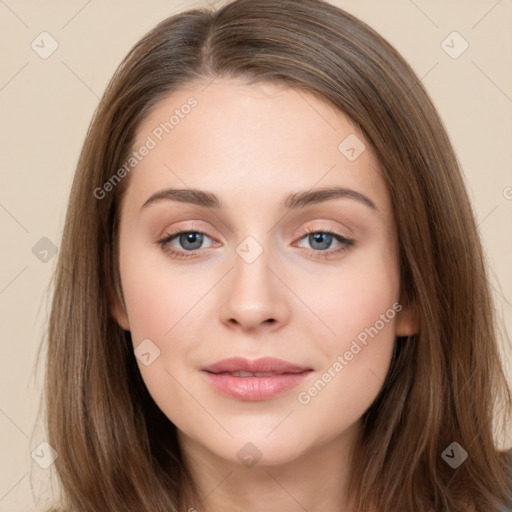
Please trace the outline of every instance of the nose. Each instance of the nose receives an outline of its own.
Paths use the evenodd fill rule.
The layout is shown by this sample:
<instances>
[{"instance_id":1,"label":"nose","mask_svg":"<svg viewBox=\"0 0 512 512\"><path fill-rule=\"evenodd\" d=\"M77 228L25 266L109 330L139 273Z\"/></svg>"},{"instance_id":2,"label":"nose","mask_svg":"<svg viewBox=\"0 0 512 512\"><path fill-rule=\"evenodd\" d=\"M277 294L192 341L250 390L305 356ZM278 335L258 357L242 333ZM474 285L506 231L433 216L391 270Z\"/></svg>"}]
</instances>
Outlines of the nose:
<instances>
[{"instance_id":1,"label":"nose","mask_svg":"<svg viewBox=\"0 0 512 512\"><path fill-rule=\"evenodd\" d=\"M269 251L265 249L254 261L248 262L238 254L234 254L234 267L228 275L222 291L220 309L221 321L232 328L236 327L248 331L254 331L259 329L276 330L288 322L290 313L289 304L291 293L285 284L286 280L275 261L270 256Z\"/></svg>"}]
</instances>

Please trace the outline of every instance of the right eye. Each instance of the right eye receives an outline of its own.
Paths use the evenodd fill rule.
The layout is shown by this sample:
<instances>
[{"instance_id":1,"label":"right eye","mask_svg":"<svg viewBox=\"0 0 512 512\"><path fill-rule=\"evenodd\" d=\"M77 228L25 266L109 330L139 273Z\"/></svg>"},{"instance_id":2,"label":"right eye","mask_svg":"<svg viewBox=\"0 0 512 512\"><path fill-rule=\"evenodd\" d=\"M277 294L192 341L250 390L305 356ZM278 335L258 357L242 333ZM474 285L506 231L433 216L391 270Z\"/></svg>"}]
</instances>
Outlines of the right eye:
<instances>
[{"instance_id":1,"label":"right eye","mask_svg":"<svg viewBox=\"0 0 512 512\"><path fill-rule=\"evenodd\" d=\"M187 258L196 257L193 253L202 247L205 238L211 238L205 233L198 230L180 230L166 234L165 237L158 241L164 251L177 258ZM177 250L174 248L177 247L171 243L176 239L183 249Z\"/></svg>"}]
</instances>

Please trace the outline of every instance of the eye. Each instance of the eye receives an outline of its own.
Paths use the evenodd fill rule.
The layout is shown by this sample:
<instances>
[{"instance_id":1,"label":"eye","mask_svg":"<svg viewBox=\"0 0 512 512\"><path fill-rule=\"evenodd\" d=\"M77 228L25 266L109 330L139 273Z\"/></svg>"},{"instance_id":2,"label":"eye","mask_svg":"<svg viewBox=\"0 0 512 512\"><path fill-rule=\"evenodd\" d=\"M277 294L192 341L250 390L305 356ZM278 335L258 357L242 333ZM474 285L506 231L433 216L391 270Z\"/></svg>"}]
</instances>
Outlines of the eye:
<instances>
[{"instance_id":1,"label":"eye","mask_svg":"<svg viewBox=\"0 0 512 512\"><path fill-rule=\"evenodd\" d=\"M181 258L185 259L197 256L193 252L199 249L201 249L205 238L211 239L206 233L196 230L183 230L166 234L165 237L157 242L162 248L166 252L177 258ZM171 242L175 239L184 250L176 250Z\"/></svg>"},{"instance_id":2,"label":"eye","mask_svg":"<svg viewBox=\"0 0 512 512\"><path fill-rule=\"evenodd\" d=\"M300 240L307 239L315 255L325 258L342 253L355 244L354 240L348 238L328 228L321 227L316 229L308 228L302 231L303 236ZM333 243L333 241L339 243L339 248L328 250Z\"/></svg>"}]
</instances>

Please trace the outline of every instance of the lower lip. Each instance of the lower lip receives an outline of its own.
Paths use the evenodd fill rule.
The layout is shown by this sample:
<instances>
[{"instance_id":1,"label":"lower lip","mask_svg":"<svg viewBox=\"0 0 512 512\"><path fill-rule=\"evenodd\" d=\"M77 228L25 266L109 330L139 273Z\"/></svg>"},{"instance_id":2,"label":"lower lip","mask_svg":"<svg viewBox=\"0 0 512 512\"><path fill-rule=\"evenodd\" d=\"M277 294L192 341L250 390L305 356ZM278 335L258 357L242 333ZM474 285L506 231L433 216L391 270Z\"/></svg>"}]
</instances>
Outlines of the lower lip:
<instances>
[{"instance_id":1,"label":"lower lip","mask_svg":"<svg viewBox=\"0 0 512 512\"><path fill-rule=\"evenodd\" d=\"M280 395L297 386L308 376L311 370L299 373L278 375L267 377L238 377L227 374L216 374L204 371L203 372L216 390L224 395L241 400L250 401L260 401L270 399Z\"/></svg>"}]
</instances>

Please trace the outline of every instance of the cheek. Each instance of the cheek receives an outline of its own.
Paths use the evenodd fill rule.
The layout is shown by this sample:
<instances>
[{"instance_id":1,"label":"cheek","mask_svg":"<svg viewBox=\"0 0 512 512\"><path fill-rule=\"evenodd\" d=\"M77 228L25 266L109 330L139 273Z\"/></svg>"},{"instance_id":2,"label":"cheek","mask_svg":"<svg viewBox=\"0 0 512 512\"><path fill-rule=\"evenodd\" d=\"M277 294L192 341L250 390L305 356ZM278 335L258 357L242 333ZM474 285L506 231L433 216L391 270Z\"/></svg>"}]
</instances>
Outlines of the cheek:
<instances>
[{"instance_id":1,"label":"cheek","mask_svg":"<svg viewBox=\"0 0 512 512\"><path fill-rule=\"evenodd\" d=\"M303 388L298 396L299 403L306 405L314 402L319 411L337 404L340 408L332 411L335 416L345 416L351 409L353 418L362 415L376 397L382 386L389 368L395 341L395 323L397 314L402 308L398 301L400 285L398 264L391 248L376 244L375 250L361 251L353 261L335 274L320 280L309 298L315 305L315 311L324 324L317 323L317 332L323 333L317 340L317 347L321 349L325 357L323 366L313 387ZM324 293L319 292L323 287Z\"/></svg>"},{"instance_id":2,"label":"cheek","mask_svg":"<svg viewBox=\"0 0 512 512\"><path fill-rule=\"evenodd\" d=\"M394 321L398 306L392 307L399 299L400 286L398 262L392 246L383 239L378 240L350 256L336 271L317 276L314 287L309 286L309 295L306 300L314 306L314 311L323 322L325 329L317 322L322 328L322 338L326 341L329 353L348 350L352 341L359 336L360 341L364 342L369 330L376 336L373 326L377 328L380 339L394 338ZM301 293L306 296L307 289L303 288Z\"/></svg>"},{"instance_id":3,"label":"cheek","mask_svg":"<svg viewBox=\"0 0 512 512\"><path fill-rule=\"evenodd\" d=\"M122 255L120 263L123 290L130 326L132 342L137 356L137 349L143 342L159 356L148 367L138 361L141 373L150 391L162 389L169 391L175 385L179 387L170 377L169 372L181 381L188 368L195 364L194 355L203 342L207 342L215 307L209 293L218 280L218 274L204 270L187 271L186 266L167 261L166 256L159 253L152 248L138 247L136 243Z\"/></svg>"},{"instance_id":4,"label":"cheek","mask_svg":"<svg viewBox=\"0 0 512 512\"><path fill-rule=\"evenodd\" d=\"M197 319L199 303L208 290L207 284L202 285L198 282L193 282L176 268L172 269L160 258L154 258L150 252L132 250L129 256L125 254L120 263L123 290L130 324L131 337L141 375L150 394L159 407L173 423L181 427L186 410L190 408L190 397L183 389L181 383L186 383L189 390L186 371L190 364L190 353L199 342ZM145 359L142 354L150 354Z\"/></svg>"},{"instance_id":5,"label":"cheek","mask_svg":"<svg viewBox=\"0 0 512 512\"><path fill-rule=\"evenodd\" d=\"M187 322L179 321L186 319L187 311L193 312L194 305L201 299L202 287L193 277L184 273L179 265L172 266L160 252L151 247L140 246L134 241L126 240L126 247L130 246L130 250L121 253L120 268L123 289L133 342L136 346L142 339L149 338L159 342L171 337L175 331Z\"/></svg>"},{"instance_id":6,"label":"cheek","mask_svg":"<svg viewBox=\"0 0 512 512\"><path fill-rule=\"evenodd\" d=\"M123 282L123 288L133 342L137 344L142 338L159 339L172 328L175 321L173 312L181 308L179 301L179 287L173 282L173 288L168 287L164 276L155 275L155 272L142 265L126 268L125 276L129 276Z\"/></svg>"}]
</instances>

